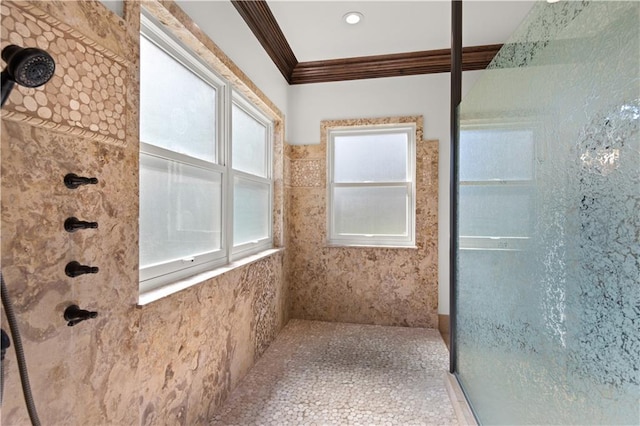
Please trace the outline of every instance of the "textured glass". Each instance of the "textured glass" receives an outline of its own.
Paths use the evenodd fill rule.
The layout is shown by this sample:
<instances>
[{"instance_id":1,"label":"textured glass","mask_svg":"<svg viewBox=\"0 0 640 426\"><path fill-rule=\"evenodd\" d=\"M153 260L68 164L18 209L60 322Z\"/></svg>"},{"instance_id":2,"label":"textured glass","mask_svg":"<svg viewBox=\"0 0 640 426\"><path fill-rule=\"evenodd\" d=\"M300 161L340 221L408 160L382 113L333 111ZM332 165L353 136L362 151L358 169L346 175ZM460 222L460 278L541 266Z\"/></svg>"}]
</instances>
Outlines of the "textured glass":
<instances>
[{"instance_id":1,"label":"textured glass","mask_svg":"<svg viewBox=\"0 0 640 426\"><path fill-rule=\"evenodd\" d=\"M203 169L140 153L141 172L140 177L140 268L205 253L220 249L221 211L221 174Z\"/></svg>"},{"instance_id":2,"label":"textured glass","mask_svg":"<svg viewBox=\"0 0 640 426\"><path fill-rule=\"evenodd\" d=\"M407 172L408 150L409 142L407 133L380 133L376 134L359 134L340 136L334 136L334 182L404 182L408 180Z\"/></svg>"},{"instance_id":3,"label":"textured glass","mask_svg":"<svg viewBox=\"0 0 640 426\"><path fill-rule=\"evenodd\" d=\"M361 234L368 235L407 235L407 212L408 204L407 187L338 187L334 189L333 199L334 223L334 232L339 235Z\"/></svg>"},{"instance_id":4,"label":"textured glass","mask_svg":"<svg viewBox=\"0 0 640 426\"><path fill-rule=\"evenodd\" d=\"M459 180L498 180L492 185L460 185L459 231L471 235L496 235L526 234L530 239L516 249L492 250L469 246L469 237L459 240L456 301L457 321L457 372L481 424L535 424L640 424L640 37L640 2L569 2L554 3L539 2L460 105L461 135ZM506 185L499 184L507 180L529 181Z\"/></svg>"},{"instance_id":5,"label":"textured glass","mask_svg":"<svg viewBox=\"0 0 640 426\"><path fill-rule=\"evenodd\" d=\"M143 142L210 162L216 162L216 93L215 89L144 37L140 37L140 137Z\"/></svg>"},{"instance_id":6,"label":"textured glass","mask_svg":"<svg viewBox=\"0 0 640 426\"><path fill-rule=\"evenodd\" d=\"M235 178L234 183L234 246L263 239L269 237L270 205L270 197L269 184L250 181L245 179Z\"/></svg>"},{"instance_id":7,"label":"textured glass","mask_svg":"<svg viewBox=\"0 0 640 426\"><path fill-rule=\"evenodd\" d=\"M476 130L472 129L462 129L460 133L460 163L459 168L461 181L520 180L528 180L533 179L534 155L533 132L525 130L499 129Z\"/></svg>"},{"instance_id":8,"label":"textured glass","mask_svg":"<svg viewBox=\"0 0 640 426\"><path fill-rule=\"evenodd\" d=\"M459 236L500 236L527 237L531 231L531 225L535 212L532 197L531 189L521 185L464 185L459 188L460 199L459 204Z\"/></svg>"},{"instance_id":9,"label":"textured glass","mask_svg":"<svg viewBox=\"0 0 640 426\"><path fill-rule=\"evenodd\" d=\"M232 144L233 168L242 171L262 177L267 177L267 131L266 127L237 106L233 104L232 113L232 131L233 139Z\"/></svg>"}]
</instances>

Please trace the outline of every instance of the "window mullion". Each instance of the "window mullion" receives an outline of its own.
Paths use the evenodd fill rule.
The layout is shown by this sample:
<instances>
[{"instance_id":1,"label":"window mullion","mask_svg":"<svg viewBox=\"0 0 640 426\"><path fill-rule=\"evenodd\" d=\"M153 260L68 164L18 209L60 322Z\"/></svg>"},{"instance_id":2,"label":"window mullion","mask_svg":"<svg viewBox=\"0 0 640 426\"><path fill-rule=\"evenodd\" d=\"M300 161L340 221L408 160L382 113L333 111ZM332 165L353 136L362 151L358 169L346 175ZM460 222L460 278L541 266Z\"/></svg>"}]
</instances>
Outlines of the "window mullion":
<instances>
[{"instance_id":1,"label":"window mullion","mask_svg":"<svg viewBox=\"0 0 640 426\"><path fill-rule=\"evenodd\" d=\"M334 182L330 184L334 187L405 187L410 188L412 184L411 182Z\"/></svg>"},{"instance_id":2,"label":"window mullion","mask_svg":"<svg viewBox=\"0 0 640 426\"><path fill-rule=\"evenodd\" d=\"M145 154L151 156L175 162L218 172L224 172L223 168L216 164L173 151L168 150L151 144L140 142L140 152Z\"/></svg>"},{"instance_id":3,"label":"window mullion","mask_svg":"<svg viewBox=\"0 0 640 426\"><path fill-rule=\"evenodd\" d=\"M234 214L233 209L234 201L234 177L232 153L232 112L232 96L230 87L227 84L224 91L225 95L223 102L223 120L224 126L221 146L224 153L224 160L226 181L224 198L223 199L225 218L223 223L226 238L224 240L225 244L224 248L228 262L232 262L232 251L234 243L233 226L233 222Z\"/></svg>"},{"instance_id":4,"label":"window mullion","mask_svg":"<svg viewBox=\"0 0 640 426\"><path fill-rule=\"evenodd\" d=\"M267 184L271 182L271 179L260 176L245 172L236 170L233 170L233 172L234 176L242 179L249 180L255 182Z\"/></svg>"}]
</instances>

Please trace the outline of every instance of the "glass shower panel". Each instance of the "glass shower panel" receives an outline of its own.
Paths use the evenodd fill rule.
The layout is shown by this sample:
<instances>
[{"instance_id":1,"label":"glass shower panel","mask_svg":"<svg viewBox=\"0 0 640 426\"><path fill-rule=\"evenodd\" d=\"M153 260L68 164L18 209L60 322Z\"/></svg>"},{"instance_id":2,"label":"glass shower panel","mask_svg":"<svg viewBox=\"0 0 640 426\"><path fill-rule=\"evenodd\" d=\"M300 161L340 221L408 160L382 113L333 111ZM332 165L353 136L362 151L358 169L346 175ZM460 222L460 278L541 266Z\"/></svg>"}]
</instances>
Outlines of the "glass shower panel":
<instances>
[{"instance_id":1,"label":"glass shower panel","mask_svg":"<svg viewBox=\"0 0 640 426\"><path fill-rule=\"evenodd\" d=\"M458 258L456 352L457 376L481 424L640 424L640 2L580 2L536 3L528 16L460 105Z\"/></svg>"}]
</instances>

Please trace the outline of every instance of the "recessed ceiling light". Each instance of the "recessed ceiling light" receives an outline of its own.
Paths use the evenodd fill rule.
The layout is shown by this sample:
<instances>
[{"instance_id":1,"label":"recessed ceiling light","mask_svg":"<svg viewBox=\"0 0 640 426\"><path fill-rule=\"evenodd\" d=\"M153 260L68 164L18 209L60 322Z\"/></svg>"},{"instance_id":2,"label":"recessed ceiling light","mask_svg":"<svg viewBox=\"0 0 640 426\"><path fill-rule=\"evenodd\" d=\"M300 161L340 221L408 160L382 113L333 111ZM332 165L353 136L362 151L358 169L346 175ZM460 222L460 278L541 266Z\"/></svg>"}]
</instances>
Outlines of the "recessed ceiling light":
<instances>
[{"instance_id":1,"label":"recessed ceiling light","mask_svg":"<svg viewBox=\"0 0 640 426\"><path fill-rule=\"evenodd\" d=\"M546 0L548 4L549 3L556 3L560 1L561 0Z\"/></svg>"},{"instance_id":2,"label":"recessed ceiling light","mask_svg":"<svg viewBox=\"0 0 640 426\"><path fill-rule=\"evenodd\" d=\"M347 24L354 25L358 23L363 19L363 15L361 13L357 12L349 12L343 16L343 19Z\"/></svg>"}]
</instances>

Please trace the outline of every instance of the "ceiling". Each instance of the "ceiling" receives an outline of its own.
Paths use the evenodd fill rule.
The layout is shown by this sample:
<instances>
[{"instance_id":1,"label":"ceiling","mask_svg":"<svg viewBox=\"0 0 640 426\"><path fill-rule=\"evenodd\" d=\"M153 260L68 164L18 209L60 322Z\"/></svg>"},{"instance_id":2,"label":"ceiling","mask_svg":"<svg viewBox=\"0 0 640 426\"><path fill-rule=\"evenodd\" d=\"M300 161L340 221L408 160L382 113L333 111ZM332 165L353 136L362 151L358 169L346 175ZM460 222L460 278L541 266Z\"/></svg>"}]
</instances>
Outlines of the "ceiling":
<instances>
[{"instance_id":1,"label":"ceiling","mask_svg":"<svg viewBox=\"0 0 640 426\"><path fill-rule=\"evenodd\" d=\"M434 1L421 0L405 1L364 0L360 1L265 0L230 0L233 5L289 84L299 84L447 72L451 70L451 4L450 0ZM525 17L535 2L522 0L499 1L463 0L463 39L462 70L484 69ZM181 0L180 4L190 10L193 16L209 17L208 6L212 1ZM348 11L358 11L365 16L358 25L347 25L342 18Z\"/></svg>"},{"instance_id":2,"label":"ceiling","mask_svg":"<svg viewBox=\"0 0 640 426\"><path fill-rule=\"evenodd\" d=\"M446 1L288 1L271 0L267 3L299 62L442 49L451 47L451 3ZM463 4L463 47L504 43L518 26L533 5L534 1L483 1L465 0ZM341 19L349 11L358 11L364 15L364 19L356 25L348 25Z\"/></svg>"}]
</instances>

